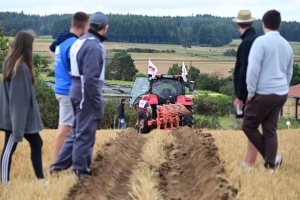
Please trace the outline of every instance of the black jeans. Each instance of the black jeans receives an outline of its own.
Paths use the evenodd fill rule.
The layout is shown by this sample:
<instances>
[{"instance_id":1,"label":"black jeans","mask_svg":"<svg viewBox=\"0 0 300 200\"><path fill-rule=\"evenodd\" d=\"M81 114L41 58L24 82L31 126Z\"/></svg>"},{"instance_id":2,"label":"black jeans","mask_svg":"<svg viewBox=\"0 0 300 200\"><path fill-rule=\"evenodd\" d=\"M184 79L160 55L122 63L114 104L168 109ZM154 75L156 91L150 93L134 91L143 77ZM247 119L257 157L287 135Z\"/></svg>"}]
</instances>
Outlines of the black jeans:
<instances>
[{"instance_id":1,"label":"black jeans","mask_svg":"<svg viewBox=\"0 0 300 200\"><path fill-rule=\"evenodd\" d=\"M31 151L31 159L35 174L38 179L42 179L44 178L42 166L42 148L43 142L38 132L35 134L24 134L24 138L30 143ZM16 149L18 143L17 143L13 141L13 136L11 132L5 132L5 141L1 157L1 178L3 183L6 184L9 182L10 178L10 174L11 160L12 156Z\"/></svg>"},{"instance_id":2,"label":"black jeans","mask_svg":"<svg viewBox=\"0 0 300 200\"><path fill-rule=\"evenodd\" d=\"M245 110L243 123L242 127L244 132L248 138L251 142L261 154L265 161L265 167L270 168L275 168L275 160L277 152L278 144L277 134L276 132L277 128L277 124L280 112L283 106L287 99L287 95L281 95L283 96L273 94L269 95L264 95L256 94L249 103L248 100ZM262 135L259 131L258 128L261 123L262 125Z\"/></svg>"}]
</instances>

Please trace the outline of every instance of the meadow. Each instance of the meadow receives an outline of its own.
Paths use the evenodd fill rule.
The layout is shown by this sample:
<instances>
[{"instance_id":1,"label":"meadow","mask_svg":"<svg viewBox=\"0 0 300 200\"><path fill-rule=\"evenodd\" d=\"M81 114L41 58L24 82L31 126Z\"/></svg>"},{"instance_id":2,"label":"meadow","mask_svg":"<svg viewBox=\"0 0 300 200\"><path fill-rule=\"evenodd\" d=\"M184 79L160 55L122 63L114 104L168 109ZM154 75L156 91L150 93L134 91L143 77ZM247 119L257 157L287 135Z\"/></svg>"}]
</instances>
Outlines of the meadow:
<instances>
[{"instance_id":1,"label":"meadow","mask_svg":"<svg viewBox=\"0 0 300 200\"><path fill-rule=\"evenodd\" d=\"M217 166L223 167L225 171L221 174L208 173L204 176L211 174L211 178L221 178L230 188L234 188L238 191L237 196L223 199L241 199L245 200L260 199L264 200L285 199L300 199L300 194L299 169L300 154L298 142L300 138L300 133L298 129L282 130L278 131L279 141L279 148L278 153L283 155L283 164L274 174L270 174L263 166L263 161L260 154L253 169L242 169L238 166L244 157L246 148L246 138L242 131L222 130L204 130L201 132L197 130L191 131L184 131L187 136L179 138L177 133L167 135L157 131L153 131L147 135L137 135L133 133L132 129L127 129L127 136L117 134L118 130L101 130L97 132L97 137L94 150L94 158L100 155L105 155L105 159L94 161L94 165L100 166L100 164L116 157L120 160L130 155L129 151L135 148L134 154L140 153L141 157L135 160L129 159L118 163L118 160L110 161L121 169L128 167L129 172L124 169L125 175L128 175L125 183L120 181L119 189L113 190L104 189L119 183L112 179L116 176L111 174L117 169L107 168L99 169L102 176L107 178L110 183L105 187L97 185L95 181L102 181L98 178L92 177L84 182L78 180L68 171L61 173L58 177L54 176L50 176L47 170L52 161L53 140L57 130L45 130L40 133L44 141L43 150L43 159L44 171L49 184L45 189L40 182L35 179L30 160L30 148L26 141L20 143L13 157L11 173L11 182L6 189L1 185L0 188L0 198L7 200L20 199L27 200L42 199L46 200L75 199L81 199L79 195L86 194L85 199L96 199L95 194L102 196L110 194L112 199L123 199L121 198L113 198L113 194L117 194L126 184L127 192L131 194L131 199L166 199L162 190L158 190L160 187L160 180L156 170L163 163L174 162L171 154L167 152L169 150L165 146L175 146L184 141L193 135L202 140L210 136L203 133L211 133L213 139L207 140L213 143L217 148L216 155L220 161ZM187 191L192 191L194 186L202 184L203 180L196 174L192 175L198 179L193 180L193 185L189 185L189 189L182 193L187 195L181 199L197 199L189 195ZM189 162L189 159L199 167L200 163L211 162L210 157L201 160L197 157L186 157L185 162ZM196 188L199 193L203 192L209 186L204 186L200 188ZM192 166L183 168L184 173L197 166ZM0 137L0 148L2 148L3 141L3 137ZM185 151L182 147L175 152L179 153ZM116 148L122 148L121 152ZM202 146L196 143L197 147ZM141 145L138 149L136 145ZM202 150L201 152L197 154L203 154ZM80 190L83 193L76 192ZM147 138L146 142L143 138Z\"/></svg>"},{"instance_id":2,"label":"meadow","mask_svg":"<svg viewBox=\"0 0 300 200\"><path fill-rule=\"evenodd\" d=\"M237 50L237 46L242 40L236 39L229 44L221 47L208 47L192 46L192 48L188 48L186 49L180 45L156 44L130 43L124 43L104 42L105 47L108 51L108 55L113 54L112 49L118 49L139 48L144 49L167 50L175 50L177 53L138 53L132 52L130 53L134 61L136 67L140 73L147 74L148 60L150 59L158 69L160 73L167 73L168 69L174 64L177 63L181 65L183 61L186 66L192 65L199 69L201 73L212 73L218 71L222 73L226 76L228 75L228 70L234 68L235 64L235 57L225 56L223 54L226 50L231 49ZM37 38L36 41L35 52L50 58L48 51L49 46L53 40L49 38ZM300 42L290 42L291 45L294 51L294 58L296 63L300 62ZM53 69L53 63L49 66Z\"/></svg>"}]
</instances>

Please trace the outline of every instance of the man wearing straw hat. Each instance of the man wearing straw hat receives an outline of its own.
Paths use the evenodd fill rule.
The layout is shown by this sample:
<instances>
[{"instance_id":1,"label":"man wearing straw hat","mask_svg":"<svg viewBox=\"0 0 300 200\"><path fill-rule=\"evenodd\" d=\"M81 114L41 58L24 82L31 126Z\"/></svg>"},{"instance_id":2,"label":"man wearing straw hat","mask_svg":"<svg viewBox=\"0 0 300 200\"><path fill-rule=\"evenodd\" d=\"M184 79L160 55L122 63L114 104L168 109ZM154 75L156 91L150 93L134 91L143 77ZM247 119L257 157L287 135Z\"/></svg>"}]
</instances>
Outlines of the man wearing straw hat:
<instances>
[{"instance_id":1,"label":"man wearing straw hat","mask_svg":"<svg viewBox=\"0 0 300 200\"><path fill-rule=\"evenodd\" d=\"M262 19L262 26L265 34L257 38L254 42L251 48L248 59L249 61L246 80L248 93L247 104L245 111L244 119L242 127L246 135L262 156L265 162L264 166L272 172L282 164L282 156L277 154L278 144L278 140L276 131L279 114L283 106L287 99L289 87L293 72L293 51L289 43L280 35L279 31L281 24L281 16L279 12L275 10L270 10L265 13ZM262 135L258 129L258 128L261 123L262 127Z\"/></svg>"},{"instance_id":2,"label":"man wearing straw hat","mask_svg":"<svg viewBox=\"0 0 300 200\"><path fill-rule=\"evenodd\" d=\"M235 99L234 106L236 107L238 106L244 111L245 106L248 94L246 82L246 76L248 64L248 56L252 45L254 41L257 37L257 35L253 27L253 23L256 19L251 16L251 12L248 10L240 10L237 17L231 20L237 24L238 31L240 32L242 41L237 51L236 61L234 73L234 84L236 100ZM258 153L256 149L250 141L248 141L248 145L245 160L241 163L242 167L255 165L254 164ZM243 114L235 116L238 118L243 118Z\"/></svg>"}]
</instances>

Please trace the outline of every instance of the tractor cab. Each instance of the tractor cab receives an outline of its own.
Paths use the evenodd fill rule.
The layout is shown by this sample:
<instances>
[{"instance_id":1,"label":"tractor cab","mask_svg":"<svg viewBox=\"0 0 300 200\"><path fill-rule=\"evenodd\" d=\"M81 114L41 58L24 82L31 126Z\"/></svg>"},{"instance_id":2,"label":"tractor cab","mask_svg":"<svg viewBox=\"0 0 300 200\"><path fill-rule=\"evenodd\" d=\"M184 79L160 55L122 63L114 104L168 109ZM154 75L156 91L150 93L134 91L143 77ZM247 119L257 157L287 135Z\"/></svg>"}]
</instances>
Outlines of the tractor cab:
<instances>
[{"instance_id":1,"label":"tractor cab","mask_svg":"<svg viewBox=\"0 0 300 200\"><path fill-rule=\"evenodd\" d=\"M164 104L173 103L173 104L177 101L177 97L181 95L185 95L185 85L183 80L181 76L176 77L173 75L157 75L154 79L150 81L150 84L148 93L156 95L158 98L158 104L160 105Z\"/></svg>"},{"instance_id":2,"label":"tractor cab","mask_svg":"<svg viewBox=\"0 0 300 200\"><path fill-rule=\"evenodd\" d=\"M148 78L144 77L138 77L136 78L131 90L129 102L129 106L132 107L135 101L143 95L149 90L149 83Z\"/></svg>"}]
</instances>

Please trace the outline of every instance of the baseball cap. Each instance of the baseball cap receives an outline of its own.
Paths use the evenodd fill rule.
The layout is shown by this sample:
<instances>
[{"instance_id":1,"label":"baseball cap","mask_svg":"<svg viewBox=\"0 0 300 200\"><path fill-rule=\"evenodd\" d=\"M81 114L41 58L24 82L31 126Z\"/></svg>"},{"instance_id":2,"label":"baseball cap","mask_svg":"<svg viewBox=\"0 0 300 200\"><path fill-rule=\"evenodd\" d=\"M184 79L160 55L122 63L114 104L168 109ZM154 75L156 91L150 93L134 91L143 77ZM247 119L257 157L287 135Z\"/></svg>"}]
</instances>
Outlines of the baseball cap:
<instances>
[{"instance_id":1,"label":"baseball cap","mask_svg":"<svg viewBox=\"0 0 300 200\"><path fill-rule=\"evenodd\" d=\"M108 17L104 14L101 12L97 12L93 14L92 14L89 19L89 23L95 24L99 27L101 28L101 27L105 26L108 22Z\"/></svg>"}]
</instances>

